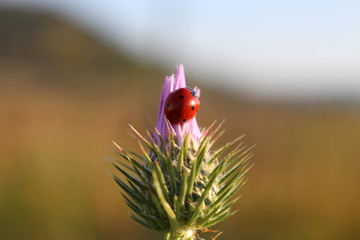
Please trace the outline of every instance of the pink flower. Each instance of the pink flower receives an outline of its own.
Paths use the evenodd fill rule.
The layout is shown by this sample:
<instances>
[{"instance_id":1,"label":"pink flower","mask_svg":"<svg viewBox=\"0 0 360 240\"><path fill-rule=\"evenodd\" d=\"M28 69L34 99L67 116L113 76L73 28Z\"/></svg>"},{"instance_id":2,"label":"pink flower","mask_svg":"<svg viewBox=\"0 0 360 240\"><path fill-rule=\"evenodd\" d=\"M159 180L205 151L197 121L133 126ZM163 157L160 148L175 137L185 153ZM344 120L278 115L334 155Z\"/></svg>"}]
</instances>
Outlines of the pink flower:
<instances>
[{"instance_id":1,"label":"pink flower","mask_svg":"<svg viewBox=\"0 0 360 240\"><path fill-rule=\"evenodd\" d=\"M175 135L178 141L178 145L181 146L184 138L187 133L193 142L198 142L202 136L202 134L199 128L195 117L189 121L183 124L170 124L167 120L164 113L164 104L169 94L177 89L186 87L186 83L183 65L177 65L177 70L175 75L173 74L170 76L165 77L165 81L163 87L160 99L159 109L156 124L156 128L158 132L159 132L163 139L168 139L168 135L171 134ZM200 95L200 90L195 86L194 90L199 98ZM160 140L157 134L154 134L156 140L158 144Z\"/></svg>"}]
</instances>

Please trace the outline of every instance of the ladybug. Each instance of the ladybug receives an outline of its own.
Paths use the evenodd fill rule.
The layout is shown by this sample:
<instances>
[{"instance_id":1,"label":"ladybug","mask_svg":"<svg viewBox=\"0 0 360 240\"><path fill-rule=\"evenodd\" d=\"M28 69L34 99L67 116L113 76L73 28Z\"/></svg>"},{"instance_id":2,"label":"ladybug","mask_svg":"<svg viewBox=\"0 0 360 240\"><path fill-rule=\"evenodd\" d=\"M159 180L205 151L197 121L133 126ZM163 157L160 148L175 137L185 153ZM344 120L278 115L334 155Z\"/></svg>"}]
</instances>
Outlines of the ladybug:
<instances>
[{"instance_id":1,"label":"ladybug","mask_svg":"<svg viewBox=\"0 0 360 240\"><path fill-rule=\"evenodd\" d=\"M189 120L194 118L200 106L200 102L194 90L190 88L180 88L170 93L165 102L164 109L165 114L167 119L169 120L171 124L183 124Z\"/></svg>"}]
</instances>

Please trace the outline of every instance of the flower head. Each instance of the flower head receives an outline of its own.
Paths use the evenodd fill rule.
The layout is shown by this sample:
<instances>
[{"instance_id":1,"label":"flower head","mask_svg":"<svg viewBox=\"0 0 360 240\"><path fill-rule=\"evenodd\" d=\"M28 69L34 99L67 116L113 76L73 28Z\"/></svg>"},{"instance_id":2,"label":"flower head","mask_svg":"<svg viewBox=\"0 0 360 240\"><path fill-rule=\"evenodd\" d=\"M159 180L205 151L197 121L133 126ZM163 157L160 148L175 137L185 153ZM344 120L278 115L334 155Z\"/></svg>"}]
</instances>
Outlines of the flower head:
<instances>
[{"instance_id":1,"label":"flower head","mask_svg":"<svg viewBox=\"0 0 360 240\"><path fill-rule=\"evenodd\" d=\"M173 74L170 76L165 77L165 80L161 94L159 107L156 125L157 130L165 140L170 133L176 136L178 144L181 146L183 141L186 134L188 134L192 140L196 142L200 140L202 136L202 134L200 130L195 117L189 121L183 124L170 124L167 120L164 113L164 105L166 100L170 93L180 88L185 88L186 84L185 75L183 65L178 65L177 70L175 75ZM197 96L200 97L200 90L195 86L194 90ZM156 140L159 145L159 137L157 137L157 134L154 134Z\"/></svg>"},{"instance_id":2,"label":"flower head","mask_svg":"<svg viewBox=\"0 0 360 240\"><path fill-rule=\"evenodd\" d=\"M176 74L166 77L161 96L159 109L155 132L149 135L150 139L145 138L133 128L134 131L139 138L140 146L142 151L141 155L123 149L116 144L116 153L126 160L127 164L116 161L112 162L116 169L126 178L127 183L114 174L114 178L123 191L123 195L127 204L134 212L132 219L151 229L165 232L166 240L190 240L197 239L200 233L209 231L207 228L212 226L234 214L231 208L238 198L232 198L245 183L244 175L249 169L247 162L251 154L238 143L239 138L215 150L211 149L217 138L217 130L206 130L201 133L195 118L180 124L171 124L164 115L164 104L170 93L180 88L186 87L183 65L178 65ZM194 91L199 95L201 91L196 87Z\"/></svg>"}]
</instances>

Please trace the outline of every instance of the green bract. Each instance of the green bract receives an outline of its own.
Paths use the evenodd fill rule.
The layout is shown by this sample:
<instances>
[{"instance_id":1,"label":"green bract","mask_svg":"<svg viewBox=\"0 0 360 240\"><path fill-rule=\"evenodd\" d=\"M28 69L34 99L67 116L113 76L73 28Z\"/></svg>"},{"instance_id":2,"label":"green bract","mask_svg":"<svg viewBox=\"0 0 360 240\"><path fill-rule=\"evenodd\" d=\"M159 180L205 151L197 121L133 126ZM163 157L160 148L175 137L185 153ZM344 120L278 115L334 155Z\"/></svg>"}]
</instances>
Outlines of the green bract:
<instances>
[{"instance_id":1,"label":"green bract","mask_svg":"<svg viewBox=\"0 0 360 240\"><path fill-rule=\"evenodd\" d=\"M251 153L242 146L239 138L216 150L211 149L217 137L216 130L212 131L210 127L197 148L196 148L187 134L180 148L175 136L171 134L165 140L160 134L161 144L159 145L154 141L149 141L132 128L138 137L142 151L142 155L126 151L117 145L116 153L127 161L127 165L119 161L112 162L126 180L121 180L118 176L114 175L115 180L124 192L124 197L128 206L134 211L132 218L148 228L166 233L166 239L194 239L200 232L206 232L208 228L226 219L236 212L231 210L231 206L239 199L233 197L246 182L244 175L249 170L248 163Z\"/></svg>"}]
</instances>

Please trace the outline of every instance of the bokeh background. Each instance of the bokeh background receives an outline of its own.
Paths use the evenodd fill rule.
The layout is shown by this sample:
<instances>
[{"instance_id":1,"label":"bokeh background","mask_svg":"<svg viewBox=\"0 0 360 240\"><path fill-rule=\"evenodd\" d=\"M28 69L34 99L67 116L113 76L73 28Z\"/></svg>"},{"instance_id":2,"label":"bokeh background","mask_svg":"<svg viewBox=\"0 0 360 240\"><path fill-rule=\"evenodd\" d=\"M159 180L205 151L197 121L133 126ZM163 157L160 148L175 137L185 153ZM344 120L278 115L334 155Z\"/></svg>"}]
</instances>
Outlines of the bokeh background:
<instances>
[{"instance_id":1,"label":"bokeh background","mask_svg":"<svg viewBox=\"0 0 360 240\"><path fill-rule=\"evenodd\" d=\"M236 207L241 211L215 228L225 231L219 239L276 240L282 239L303 240L360 240L360 14L360 3L353 1L139 1L2 0L0 4L0 239L48 239L52 240L73 239L99 240L122 239L136 240L161 239L161 235L146 229L133 222L119 192L109 173L113 170L103 156L111 154L107 148L113 140L125 148L138 149L136 141L129 133L129 122L140 130L153 128L156 118L159 96L164 77L175 71L175 64L184 63L188 86L199 86L202 90L198 123L205 128L215 120L226 120L224 126L227 130L218 145L245 133L247 146L256 145L253 161L255 165L248 176L249 180Z\"/></svg>"}]
</instances>

